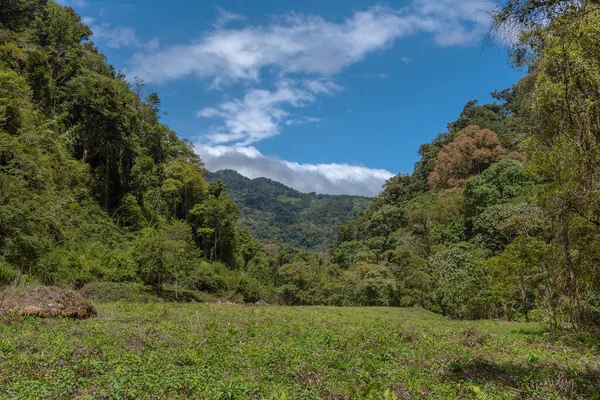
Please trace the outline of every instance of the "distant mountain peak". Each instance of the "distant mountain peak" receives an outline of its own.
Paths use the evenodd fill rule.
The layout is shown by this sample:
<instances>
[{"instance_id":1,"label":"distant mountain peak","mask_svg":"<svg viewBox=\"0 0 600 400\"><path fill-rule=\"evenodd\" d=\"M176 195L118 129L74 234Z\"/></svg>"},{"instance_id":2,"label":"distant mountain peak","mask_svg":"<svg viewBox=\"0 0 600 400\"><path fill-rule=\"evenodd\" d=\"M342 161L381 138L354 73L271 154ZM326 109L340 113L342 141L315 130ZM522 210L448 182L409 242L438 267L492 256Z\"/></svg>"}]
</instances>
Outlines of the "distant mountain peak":
<instances>
[{"instance_id":1,"label":"distant mountain peak","mask_svg":"<svg viewBox=\"0 0 600 400\"><path fill-rule=\"evenodd\" d=\"M222 178L230 195L240 206L240 216L239 223L250 228L254 236L260 239L283 242L296 246L311 249L317 249L326 247L335 241L338 227L357 217L369 207L372 199L360 196L344 195L332 195L300 192L281 183L265 177L250 179L231 168L208 173L206 178L210 183Z\"/></svg>"}]
</instances>

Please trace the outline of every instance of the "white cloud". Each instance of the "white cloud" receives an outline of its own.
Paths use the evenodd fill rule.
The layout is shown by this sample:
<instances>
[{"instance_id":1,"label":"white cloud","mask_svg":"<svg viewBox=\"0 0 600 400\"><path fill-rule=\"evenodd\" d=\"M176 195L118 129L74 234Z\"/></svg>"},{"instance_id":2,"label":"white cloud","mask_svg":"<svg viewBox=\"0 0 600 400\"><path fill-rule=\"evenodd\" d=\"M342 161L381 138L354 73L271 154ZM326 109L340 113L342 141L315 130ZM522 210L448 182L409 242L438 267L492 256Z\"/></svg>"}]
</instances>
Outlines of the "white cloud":
<instances>
[{"instance_id":1,"label":"white cloud","mask_svg":"<svg viewBox=\"0 0 600 400\"><path fill-rule=\"evenodd\" d=\"M322 121L322 119L313 117L304 116L304 117L294 119L290 119L285 122L285 125L289 126L294 125L302 125L318 123Z\"/></svg>"},{"instance_id":2,"label":"white cloud","mask_svg":"<svg viewBox=\"0 0 600 400\"><path fill-rule=\"evenodd\" d=\"M93 40L96 41L109 48L115 49L124 48L142 48L148 51L157 51L160 47L159 39L155 38L147 42L140 39L134 29L129 27L114 27L108 23L104 23L96 24L94 18L85 16L82 18L82 22L89 26L93 33Z\"/></svg>"},{"instance_id":3,"label":"white cloud","mask_svg":"<svg viewBox=\"0 0 600 400\"><path fill-rule=\"evenodd\" d=\"M413 5L420 15L427 16L434 22L435 28L431 31L437 44L443 46L452 46L475 42L484 35L487 31L492 18L491 13L497 6L496 2L488 0L414 0Z\"/></svg>"},{"instance_id":4,"label":"white cloud","mask_svg":"<svg viewBox=\"0 0 600 400\"><path fill-rule=\"evenodd\" d=\"M83 23L89 26L93 24L95 22L95 18L87 16L82 16L81 19Z\"/></svg>"},{"instance_id":5,"label":"white cloud","mask_svg":"<svg viewBox=\"0 0 600 400\"><path fill-rule=\"evenodd\" d=\"M75 8L83 8L87 6L88 5L87 1L83 0L57 0L57 3L64 6L69 6Z\"/></svg>"},{"instance_id":6,"label":"white cloud","mask_svg":"<svg viewBox=\"0 0 600 400\"><path fill-rule=\"evenodd\" d=\"M202 78L215 79L219 82L238 80L258 81L263 68L273 68L283 74L298 73L330 76L350 65L362 60L367 54L381 49L393 43L396 39L421 32L432 35L435 42L441 46L467 45L477 41L486 31L490 20L488 12L496 6L491 0L414 0L409 7L398 9L376 6L364 11L358 11L340 23L331 22L315 15L290 14L277 18L265 26L249 26L238 29L224 29L221 24L241 17L222 11L215 30L206 33L190 43L171 46L162 50L135 54L129 62L129 75L141 77L149 82L164 82L194 74Z\"/></svg>"},{"instance_id":7,"label":"white cloud","mask_svg":"<svg viewBox=\"0 0 600 400\"><path fill-rule=\"evenodd\" d=\"M302 73L327 75L336 73L346 66L361 60L367 53L382 48L408 29L412 29L398 12L381 7L375 7L366 11L358 12L340 24L329 22L320 17L296 14L290 14L279 18L272 24L261 27L252 26L239 29L217 29L204 35L194 43L174 46L155 53L139 53L132 58L130 75L142 76L146 81L166 81L183 77L194 73L202 78L215 78L233 80L257 80L262 68L271 66L285 73Z\"/></svg>"},{"instance_id":8,"label":"white cloud","mask_svg":"<svg viewBox=\"0 0 600 400\"><path fill-rule=\"evenodd\" d=\"M218 118L223 121L203 136L212 145L236 142L241 145L245 146L276 135L280 133L282 125L298 125L318 121L311 117L294 118L285 108L298 108L314 102L318 94L331 94L342 89L331 80L308 80L297 82L288 79L284 79L278 82L274 91L255 89L248 91L242 100L235 100L224 102L216 108L212 107L203 109L198 112L197 116L205 118Z\"/></svg>"},{"instance_id":9,"label":"white cloud","mask_svg":"<svg viewBox=\"0 0 600 400\"><path fill-rule=\"evenodd\" d=\"M407 64L408 64L412 61L411 58L407 57L408 56L403 56L401 59L402 63Z\"/></svg>"},{"instance_id":10,"label":"white cloud","mask_svg":"<svg viewBox=\"0 0 600 400\"><path fill-rule=\"evenodd\" d=\"M218 11L219 15L216 21L213 25L216 29L221 28L233 21L241 21L246 19L245 17L239 14L229 12L220 7L216 7L217 11Z\"/></svg>"},{"instance_id":11,"label":"white cloud","mask_svg":"<svg viewBox=\"0 0 600 400\"><path fill-rule=\"evenodd\" d=\"M196 151L200 154L209 170L232 169L249 178L266 177L285 184L302 192L314 192L328 194L347 194L369 196L374 196L380 193L383 183L394 175L389 171L381 169L372 169L361 166L342 164L303 164L275 159L264 156L255 147L239 146L205 146L201 144L196 144Z\"/></svg>"}]
</instances>

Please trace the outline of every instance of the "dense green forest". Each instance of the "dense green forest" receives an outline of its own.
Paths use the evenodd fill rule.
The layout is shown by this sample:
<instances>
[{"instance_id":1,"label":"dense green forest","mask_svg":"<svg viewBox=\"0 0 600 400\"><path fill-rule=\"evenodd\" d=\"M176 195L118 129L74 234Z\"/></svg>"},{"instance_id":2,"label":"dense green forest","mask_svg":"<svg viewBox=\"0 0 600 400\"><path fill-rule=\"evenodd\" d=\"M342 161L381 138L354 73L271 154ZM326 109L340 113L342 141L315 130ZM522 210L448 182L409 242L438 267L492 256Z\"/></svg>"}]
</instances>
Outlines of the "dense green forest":
<instances>
[{"instance_id":1,"label":"dense green forest","mask_svg":"<svg viewBox=\"0 0 600 400\"><path fill-rule=\"evenodd\" d=\"M239 181L226 178L234 195L230 196L222 179L207 184L206 171L191 146L160 121L160 99L138 80L130 83L110 65L92 42L92 33L72 9L46 0L4 0L0 9L0 284L36 282L78 287L94 281L139 282L162 289L170 285L225 295L234 300L253 302L260 300L289 304L420 306L455 318L537 319L555 328L600 326L600 170L600 9L595 1L551 0L507 0L496 14L491 37L506 39L515 65L528 74L512 88L493 93L494 104L467 103L458 119L448 124L448 130L419 149L420 158L413 173L392 178L364 213L339 229L336 243L326 251L310 252L253 238L248 225L261 239L268 236L254 215L285 208L275 214L307 234L304 238L286 233L279 223L271 225L273 238L315 248L310 217L340 219L329 197L310 195L312 200L262 179L245 189ZM339 207L349 214L360 211L367 203L348 197ZM242 203L242 227L236 224L240 211L233 198ZM292 218L296 205L310 204ZM315 226L316 237L329 234Z\"/></svg>"},{"instance_id":2,"label":"dense green forest","mask_svg":"<svg viewBox=\"0 0 600 400\"><path fill-rule=\"evenodd\" d=\"M235 200L240 209L239 222L241 226L248 227L255 238L263 240L285 243L302 249L325 250L335 242L338 228L356 218L368 209L371 199L365 197L345 195L327 195L312 193L303 193L267 178L249 179L232 170L222 170L215 172L209 172L206 177L209 182L215 182L219 179L223 180L231 197Z\"/></svg>"}]
</instances>

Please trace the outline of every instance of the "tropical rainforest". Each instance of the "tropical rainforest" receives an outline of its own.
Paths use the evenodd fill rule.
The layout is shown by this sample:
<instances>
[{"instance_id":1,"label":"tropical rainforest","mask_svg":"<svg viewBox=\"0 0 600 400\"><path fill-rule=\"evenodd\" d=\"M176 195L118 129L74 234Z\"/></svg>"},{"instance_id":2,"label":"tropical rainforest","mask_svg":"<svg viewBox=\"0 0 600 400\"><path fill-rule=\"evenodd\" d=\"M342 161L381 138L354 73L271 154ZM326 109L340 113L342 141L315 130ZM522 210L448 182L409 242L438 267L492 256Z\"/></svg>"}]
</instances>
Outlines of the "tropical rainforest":
<instances>
[{"instance_id":1,"label":"tropical rainforest","mask_svg":"<svg viewBox=\"0 0 600 400\"><path fill-rule=\"evenodd\" d=\"M468 102L456 120L432 142L421 145L414 173L393 176L374 200L303 195L267 180L247 181L228 172L210 176L190 144L161 122L161 98L137 79L128 79L110 66L93 41L93 34L72 9L47 0L2 0L0 7L0 285L35 283L80 288L92 282L140 283L161 291L171 287L217 294L239 302L263 301L284 305L417 306L457 319L539 320L552 328L590 329L600 326L600 6L596 0L505 0L496 13L489 39L505 41L515 66L527 74L511 88L493 92L494 103ZM332 224L344 224L333 233Z\"/></svg>"},{"instance_id":2,"label":"tropical rainforest","mask_svg":"<svg viewBox=\"0 0 600 400\"><path fill-rule=\"evenodd\" d=\"M223 170L209 173L205 177L210 183L222 179L231 197L236 201L240 209L238 223L242 226L248 227L255 238L268 241L289 244L300 249L326 250L335 242L338 228L358 217L369 208L372 199L360 196L342 195L328 195L312 193L303 193L267 178L259 178L251 180L232 170Z\"/></svg>"}]
</instances>

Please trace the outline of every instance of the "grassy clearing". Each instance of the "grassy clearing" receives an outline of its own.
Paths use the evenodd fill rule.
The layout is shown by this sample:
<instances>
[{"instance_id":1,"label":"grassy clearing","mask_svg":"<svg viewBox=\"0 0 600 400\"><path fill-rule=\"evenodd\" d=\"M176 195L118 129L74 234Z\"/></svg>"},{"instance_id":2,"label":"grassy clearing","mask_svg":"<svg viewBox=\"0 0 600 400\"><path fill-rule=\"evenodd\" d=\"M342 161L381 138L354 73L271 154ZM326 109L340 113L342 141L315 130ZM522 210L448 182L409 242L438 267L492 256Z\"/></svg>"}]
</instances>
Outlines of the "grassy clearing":
<instances>
[{"instance_id":1,"label":"grassy clearing","mask_svg":"<svg viewBox=\"0 0 600 400\"><path fill-rule=\"evenodd\" d=\"M212 304L115 302L97 304L98 317L82 321L12 317L0 317L0 398L130 398L275 399L381 399L408 398L439 399L458 398L491 399L532 398L600 398L600 349L591 343L550 337L537 325L492 321L470 322L451 321L420 309L297 307L253 307Z\"/></svg>"}]
</instances>

